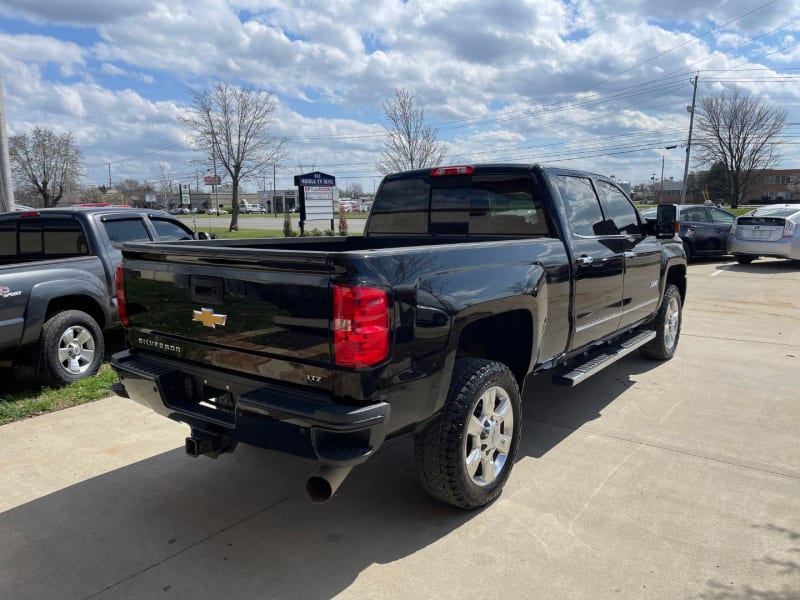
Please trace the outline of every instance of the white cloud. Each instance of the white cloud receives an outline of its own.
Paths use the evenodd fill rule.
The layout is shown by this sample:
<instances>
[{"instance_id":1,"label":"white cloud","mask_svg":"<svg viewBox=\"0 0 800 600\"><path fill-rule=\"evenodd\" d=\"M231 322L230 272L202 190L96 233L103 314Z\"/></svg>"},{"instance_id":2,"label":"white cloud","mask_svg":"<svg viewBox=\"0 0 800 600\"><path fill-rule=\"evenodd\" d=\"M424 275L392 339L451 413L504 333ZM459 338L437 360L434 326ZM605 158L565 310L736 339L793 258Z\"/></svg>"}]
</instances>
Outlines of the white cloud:
<instances>
[{"instance_id":1,"label":"white cloud","mask_svg":"<svg viewBox=\"0 0 800 600\"><path fill-rule=\"evenodd\" d=\"M158 175L158 160L188 172L194 153L185 147L185 136L175 118L187 101L186 86L204 87L225 78L274 92L279 107L275 133L292 137L287 165L316 163L371 178L382 147L383 102L396 86L409 89L458 155L534 159L565 140L621 134L685 132L691 91L688 77L701 70L701 95L736 83L758 94L791 99L800 96L799 84L764 79L798 62L798 23L786 25L800 10L800 0L779 0L760 9L745 0L732 0L714 7L681 0L670 3L627 0L613 3L582 0L498 0L489 4L478 0L378 0L367 6L356 0L233 0L105 2L85 0L66 8L46 0L6 0L0 13L38 24L15 34L12 26L0 28L0 68L4 74L10 129L19 131L31 124L56 125L77 132L95 180L101 179L109 161L119 176ZM605 160L620 172L620 158L596 157L580 165L602 171ZM59 27L53 35L31 35L53 22L78 24L89 29ZM768 69L760 81L736 73L740 66ZM627 163L632 171L653 158L631 156Z\"/></svg>"}]
</instances>

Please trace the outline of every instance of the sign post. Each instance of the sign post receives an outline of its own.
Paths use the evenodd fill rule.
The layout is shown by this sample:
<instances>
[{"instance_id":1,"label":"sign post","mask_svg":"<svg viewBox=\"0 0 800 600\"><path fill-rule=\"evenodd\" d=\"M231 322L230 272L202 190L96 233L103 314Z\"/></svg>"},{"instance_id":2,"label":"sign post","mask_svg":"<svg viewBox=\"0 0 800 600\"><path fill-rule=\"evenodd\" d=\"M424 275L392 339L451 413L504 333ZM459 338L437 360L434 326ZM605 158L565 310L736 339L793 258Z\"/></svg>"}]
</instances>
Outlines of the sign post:
<instances>
[{"instance_id":1,"label":"sign post","mask_svg":"<svg viewBox=\"0 0 800 600\"><path fill-rule=\"evenodd\" d=\"M334 215L333 204L335 188L335 177L318 171L294 177L294 185L298 187L300 206L300 228L301 236L304 235L304 228L306 220L318 220L329 219L331 230L334 231Z\"/></svg>"}]
</instances>

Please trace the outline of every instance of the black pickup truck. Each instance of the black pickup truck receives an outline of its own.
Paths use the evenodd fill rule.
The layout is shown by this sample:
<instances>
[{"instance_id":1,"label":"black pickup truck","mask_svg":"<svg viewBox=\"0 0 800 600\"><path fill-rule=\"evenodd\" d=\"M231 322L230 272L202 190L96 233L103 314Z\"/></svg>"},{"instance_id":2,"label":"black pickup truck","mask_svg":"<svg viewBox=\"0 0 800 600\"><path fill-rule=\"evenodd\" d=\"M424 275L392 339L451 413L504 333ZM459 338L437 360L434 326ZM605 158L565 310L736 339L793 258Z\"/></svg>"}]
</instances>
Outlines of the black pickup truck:
<instances>
[{"instance_id":1,"label":"black pickup truck","mask_svg":"<svg viewBox=\"0 0 800 600\"><path fill-rule=\"evenodd\" d=\"M24 378L39 379L52 384L68 383L95 373L103 361L104 343L102 331L119 323L116 304L115 269L122 261L119 245L126 241L172 240L193 239L193 231L173 217L160 211L117 207L89 208L64 207L38 210L34 209L0 214L0 365L13 368Z\"/></svg>"},{"instance_id":2,"label":"black pickup truck","mask_svg":"<svg viewBox=\"0 0 800 600\"><path fill-rule=\"evenodd\" d=\"M188 454L216 456L242 442L315 459L319 467L307 480L306 491L315 502L329 499L353 466L366 461L388 437L414 434L416 462L423 487L436 498L470 510L496 499L509 475L520 439L522 389L531 374L546 372L572 386L636 349L652 359L670 359L677 346L686 291L686 262L680 240L675 237L675 206L661 207L658 220L648 224L613 180L589 173L531 165L496 164L448 167L391 174L380 185L362 237L211 241L185 244L125 244L119 303L126 330L127 349L111 358L120 378L116 391L192 428L185 447Z\"/></svg>"}]
</instances>

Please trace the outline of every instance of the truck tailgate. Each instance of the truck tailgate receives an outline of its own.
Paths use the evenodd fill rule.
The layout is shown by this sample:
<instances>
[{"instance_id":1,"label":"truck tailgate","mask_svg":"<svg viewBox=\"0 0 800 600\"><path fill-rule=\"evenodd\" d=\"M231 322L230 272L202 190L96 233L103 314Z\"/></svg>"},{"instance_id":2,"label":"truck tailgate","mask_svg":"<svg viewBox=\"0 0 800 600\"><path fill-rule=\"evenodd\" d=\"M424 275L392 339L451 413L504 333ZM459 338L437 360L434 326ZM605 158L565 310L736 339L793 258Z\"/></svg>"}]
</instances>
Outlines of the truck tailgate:
<instances>
[{"instance_id":1,"label":"truck tailgate","mask_svg":"<svg viewBox=\"0 0 800 600\"><path fill-rule=\"evenodd\" d=\"M306 385L310 376L329 383L331 356L329 327L330 313L329 287L330 270L324 253L299 253L305 256L287 256L285 251L272 256L262 251L256 256L239 249L207 249L193 246L163 253L152 247L142 252L125 247L124 281L129 323L128 342L131 347L144 352L154 352L204 365Z\"/></svg>"}]
</instances>

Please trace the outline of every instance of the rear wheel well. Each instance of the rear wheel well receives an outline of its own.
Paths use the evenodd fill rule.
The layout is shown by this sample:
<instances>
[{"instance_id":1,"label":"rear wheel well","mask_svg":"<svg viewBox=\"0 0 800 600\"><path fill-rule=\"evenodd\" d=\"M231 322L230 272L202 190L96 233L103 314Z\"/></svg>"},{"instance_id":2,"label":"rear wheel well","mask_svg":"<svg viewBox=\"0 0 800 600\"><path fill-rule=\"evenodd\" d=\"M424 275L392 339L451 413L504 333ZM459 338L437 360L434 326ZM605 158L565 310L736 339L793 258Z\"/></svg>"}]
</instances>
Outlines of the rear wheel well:
<instances>
[{"instance_id":1,"label":"rear wheel well","mask_svg":"<svg viewBox=\"0 0 800 600\"><path fill-rule=\"evenodd\" d=\"M48 305L45 321L49 320L53 315L69 310L78 310L88 314L97 322L101 329L105 329L110 325L107 321L105 313L97 302L92 297L76 295L56 298L50 301Z\"/></svg>"},{"instance_id":2,"label":"rear wheel well","mask_svg":"<svg viewBox=\"0 0 800 600\"><path fill-rule=\"evenodd\" d=\"M527 310L518 310L487 317L471 323L465 327L460 336L458 346L458 357L467 357L482 358L504 364L510 368L521 390L530 364L533 339L532 316Z\"/></svg>"}]
</instances>

